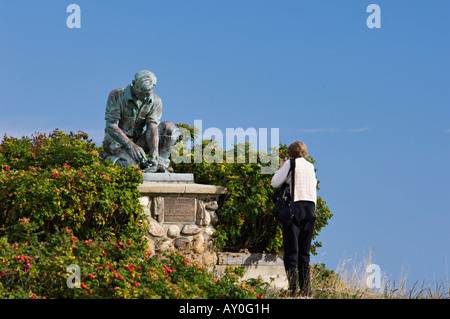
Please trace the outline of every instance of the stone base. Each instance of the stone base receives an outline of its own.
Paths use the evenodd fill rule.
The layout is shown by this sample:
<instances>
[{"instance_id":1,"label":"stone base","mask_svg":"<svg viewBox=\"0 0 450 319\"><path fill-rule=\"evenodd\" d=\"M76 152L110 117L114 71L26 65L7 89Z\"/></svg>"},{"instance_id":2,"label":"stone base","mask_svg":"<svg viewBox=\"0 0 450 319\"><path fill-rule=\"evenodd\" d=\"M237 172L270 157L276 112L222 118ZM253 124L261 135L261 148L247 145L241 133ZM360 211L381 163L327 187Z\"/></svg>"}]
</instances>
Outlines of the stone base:
<instances>
[{"instance_id":1,"label":"stone base","mask_svg":"<svg viewBox=\"0 0 450 319\"><path fill-rule=\"evenodd\" d=\"M263 281L268 282L273 290L282 290L288 288L288 284L283 261L283 255L270 254L240 253L222 252L218 254L218 263L215 268L215 271L219 277L224 272L226 268L232 266L244 266L245 268L242 280L261 277Z\"/></svg>"},{"instance_id":2,"label":"stone base","mask_svg":"<svg viewBox=\"0 0 450 319\"><path fill-rule=\"evenodd\" d=\"M173 182L184 183L194 183L194 178L193 174L183 173L143 173L143 180L145 181L156 182L162 182L169 183Z\"/></svg>"},{"instance_id":3,"label":"stone base","mask_svg":"<svg viewBox=\"0 0 450 319\"><path fill-rule=\"evenodd\" d=\"M138 188L141 194L140 202L148 219L148 228L147 232L149 245L154 252L173 252L177 250L181 251L188 256L190 260L198 263L206 267L214 267L217 263L217 256L214 248L213 235L215 231L214 225L217 221L216 211L218 207L218 200L220 196L226 193L226 187L199 184L189 181L191 174L179 174L151 173L152 181L145 180ZM162 180L167 177L171 180Z\"/></svg>"}]
</instances>

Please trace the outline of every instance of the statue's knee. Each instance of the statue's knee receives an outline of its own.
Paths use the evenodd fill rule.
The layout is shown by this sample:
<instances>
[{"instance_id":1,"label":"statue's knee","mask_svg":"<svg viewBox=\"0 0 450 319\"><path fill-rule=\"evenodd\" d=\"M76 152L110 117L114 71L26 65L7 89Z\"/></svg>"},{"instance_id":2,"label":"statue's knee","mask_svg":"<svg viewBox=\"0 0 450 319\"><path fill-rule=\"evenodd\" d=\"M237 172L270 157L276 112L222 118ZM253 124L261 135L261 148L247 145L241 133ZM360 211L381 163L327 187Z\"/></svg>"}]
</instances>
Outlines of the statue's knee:
<instances>
[{"instance_id":1,"label":"statue's knee","mask_svg":"<svg viewBox=\"0 0 450 319\"><path fill-rule=\"evenodd\" d=\"M161 132L165 135L169 135L169 136L173 135L176 129L176 128L175 124L169 121L165 121L160 123L161 127Z\"/></svg>"}]
</instances>

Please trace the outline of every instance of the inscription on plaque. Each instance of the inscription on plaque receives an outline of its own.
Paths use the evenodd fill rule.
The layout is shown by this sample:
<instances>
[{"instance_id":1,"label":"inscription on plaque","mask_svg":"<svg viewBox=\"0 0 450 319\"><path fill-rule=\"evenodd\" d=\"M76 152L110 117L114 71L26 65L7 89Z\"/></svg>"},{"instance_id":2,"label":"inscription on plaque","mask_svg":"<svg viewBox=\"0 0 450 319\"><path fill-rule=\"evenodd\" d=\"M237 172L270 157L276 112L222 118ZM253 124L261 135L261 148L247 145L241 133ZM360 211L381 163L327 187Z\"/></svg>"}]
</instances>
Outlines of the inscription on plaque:
<instances>
[{"instance_id":1,"label":"inscription on plaque","mask_svg":"<svg viewBox=\"0 0 450 319\"><path fill-rule=\"evenodd\" d=\"M164 222L171 223L194 223L196 219L196 198L180 198L164 197Z\"/></svg>"}]
</instances>

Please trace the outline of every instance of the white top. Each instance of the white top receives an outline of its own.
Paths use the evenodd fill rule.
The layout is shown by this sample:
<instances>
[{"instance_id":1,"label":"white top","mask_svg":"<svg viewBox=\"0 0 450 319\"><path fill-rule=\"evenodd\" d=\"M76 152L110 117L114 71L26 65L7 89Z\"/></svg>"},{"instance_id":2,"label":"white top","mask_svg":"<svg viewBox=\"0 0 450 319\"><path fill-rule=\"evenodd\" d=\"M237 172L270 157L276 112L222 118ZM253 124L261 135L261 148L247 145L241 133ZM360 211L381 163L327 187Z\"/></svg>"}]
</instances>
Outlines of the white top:
<instances>
[{"instance_id":1,"label":"white top","mask_svg":"<svg viewBox=\"0 0 450 319\"><path fill-rule=\"evenodd\" d=\"M317 199L317 181L313 164L305 160L305 158L297 158L295 164L295 178L294 201L313 201L316 205ZM284 182L291 183L290 175L291 174L287 175L289 171L290 167L290 162L288 159L284 164L279 170L275 172L271 182L273 187L277 188L281 187Z\"/></svg>"}]
</instances>

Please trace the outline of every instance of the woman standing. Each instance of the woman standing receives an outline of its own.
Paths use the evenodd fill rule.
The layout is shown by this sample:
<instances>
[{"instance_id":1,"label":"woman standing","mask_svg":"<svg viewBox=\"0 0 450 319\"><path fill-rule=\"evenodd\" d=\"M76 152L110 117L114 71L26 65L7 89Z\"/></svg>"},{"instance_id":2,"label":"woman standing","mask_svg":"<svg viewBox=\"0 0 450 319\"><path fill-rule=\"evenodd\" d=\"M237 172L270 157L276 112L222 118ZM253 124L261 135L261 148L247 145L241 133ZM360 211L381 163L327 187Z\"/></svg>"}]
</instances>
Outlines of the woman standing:
<instances>
[{"instance_id":1,"label":"woman standing","mask_svg":"<svg viewBox=\"0 0 450 319\"><path fill-rule=\"evenodd\" d=\"M288 146L288 154L290 159L295 159L294 192L294 216L293 221L282 225L283 237L284 263L289 285L289 291L293 296L299 288L300 294L308 296L311 295L310 279L310 247L316 218L315 211L317 196L317 181L313 164L306 160L308 152L305 144L299 141L296 141ZM276 171L272 179L272 186L279 189L285 182L290 184L290 162L282 159L280 163L280 169Z\"/></svg>"}]
</instances>

